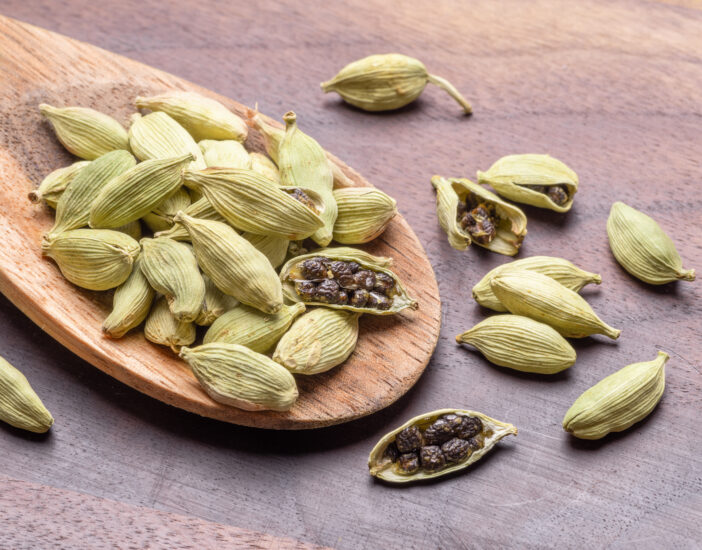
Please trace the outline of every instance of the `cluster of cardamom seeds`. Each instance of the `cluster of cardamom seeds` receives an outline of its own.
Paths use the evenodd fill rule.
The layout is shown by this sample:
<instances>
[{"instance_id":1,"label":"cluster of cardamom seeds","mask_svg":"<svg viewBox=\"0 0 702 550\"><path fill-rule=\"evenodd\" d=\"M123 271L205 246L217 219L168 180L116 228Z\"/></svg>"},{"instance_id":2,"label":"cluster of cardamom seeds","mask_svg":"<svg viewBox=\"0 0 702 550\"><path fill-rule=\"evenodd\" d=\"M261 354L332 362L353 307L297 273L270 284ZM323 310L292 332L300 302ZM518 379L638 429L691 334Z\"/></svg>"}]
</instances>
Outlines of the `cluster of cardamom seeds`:
<instances>
[{"instance_id":1,"label":"cluster of cardamom seeds","mask_svg":"<svg viewBox=\"0 0 702 550\"><path fill-rule=\"evenodd\" d=\"M170 348L186 361L206 392L216 401L248 410L289 410L299 396L293 373L307 375L326 371L346 361L357 345L359 317L363 314L387 315L418 307L390 267L393 261L347 246L367 243L381 234L397 212L395 200L376 188L350 188L348 179L316 141L299 129L294 112L284 115L285 129L270 123L257 112L250 112L248 123L215 100L191 92L172 92L153 97L137 97L135 105L149 114L134 113L127 131L114 118L89 108L40 106L65 148L83 160L50 173L29 198L56 209L55 223L42 240L42 254L53 259L67 280L82 288L99 291L113 290L113 306L102 327L105 336L118 339L143 323L147 340ZM268 155L245 149L249 125L263 136ZM197 326L207 327L202 345L192 347L198 336ZM343 246L329 247L333 239Z\"/></svg>"}]
</instances>

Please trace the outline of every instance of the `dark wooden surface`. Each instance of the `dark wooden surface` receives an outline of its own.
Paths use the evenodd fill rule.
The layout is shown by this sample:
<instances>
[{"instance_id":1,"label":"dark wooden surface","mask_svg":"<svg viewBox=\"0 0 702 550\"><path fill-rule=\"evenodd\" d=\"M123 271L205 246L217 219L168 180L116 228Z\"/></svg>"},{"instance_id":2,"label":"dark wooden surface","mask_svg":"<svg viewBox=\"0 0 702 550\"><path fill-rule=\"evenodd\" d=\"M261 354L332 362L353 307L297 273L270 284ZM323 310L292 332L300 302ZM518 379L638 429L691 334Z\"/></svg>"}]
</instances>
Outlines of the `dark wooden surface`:
<instances>
[{"instance_id":1,"label":"dark wooden surface","mask_svg":"<svg viewBox=\"0 0 702 550\"><path fill-rule=\"evenodd\" d=\"M439 280L444 323L434 359L415 387L395 405L368 418L341 426L302 433L281 433L236 427L173 409L120 384L64 350L4 299L0 299L0 353L24 371L57 420L49 436L34 437L0 426L0 470L9 477L336 548L698 548L702 511L702 437L699 433L702 331L699 282L652 288L629 277L614 261L606 244L605 221L611 202L619 199L653 214L677 243L686 266L699 268L702 257L702 201L699 197L702 150L702 15L693 2L492 2L421 2L393 5L383 1L282 3L198 2L34 2L4 1L1 12L159 67L274 115L294 107L321 143L395 198L428 252ZM453 336L486 316L470 299L470 288L490 268L507 260L476 248L462 253L451 249L436 223L429 177L434 173L472 177L503 154L545 151L568 163L581 177L574 209L564 216L527 208L529 233L520 255L559 254L603 275L602 287L583 292L603 320L624 331L617 343L598 337L575 341L579 361L568 372L548 378L517 374L490 366L476 353L456 347ZM464 475L441 483L397 489L370 480L365 457L379 437L414 414L445 406L472 408L516 425L521 431ZM318 91L318 84L347 62L365 54L398 51L422 58L431 71L450 79L473 103L475 115L467 120L448 96L430 87L417 103L397 113L375 115L359 112ZM573 441L559 427L563 415L577 395L602 377L631 362L652 359L658 347L670 353L666 393L653 415L630 431L595 442ZM43 512L32 507L27 513L52 518L53 499ZM23 534L19 528L5 545L21 547ZM0 516L9 516L12 499L0 505ZM118 547L124 538L116 534L104 544ZM124 534L135 528L125 520Z\"/></svg>"}]
</instances>

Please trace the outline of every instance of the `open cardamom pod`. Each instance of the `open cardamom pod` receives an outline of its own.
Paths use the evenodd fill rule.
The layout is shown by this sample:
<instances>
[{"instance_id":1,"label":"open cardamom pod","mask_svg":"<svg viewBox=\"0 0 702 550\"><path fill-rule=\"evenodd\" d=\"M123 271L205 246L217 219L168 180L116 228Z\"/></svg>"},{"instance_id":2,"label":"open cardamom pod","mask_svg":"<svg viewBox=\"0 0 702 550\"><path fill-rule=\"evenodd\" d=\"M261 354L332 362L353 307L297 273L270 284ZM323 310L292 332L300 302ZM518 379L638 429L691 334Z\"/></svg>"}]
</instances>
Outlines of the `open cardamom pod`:
<instances>
[{"instance_id":1,"label":"open cardamom pod","mask_svg":"<svg viewBox=\"0 0 702 550\"><path fill-rule=\"evenodd\" d=\"M132 115L129 133L129 144L135 156L141 161L159 159L166 159L191 154L192 158L191 168L196 169L205 169L205 163L200 149L193 137L175 120L163 112L154 112L144 116L137 113Z\"/></svg>"},{"instance_id":2,"label":"open cardamom pod","mask_svg":"<svg viewBox=\"0 0 702 550\"><path fill-rule=\"evenodd\" d=\"M0 356L0 419L14 427L36 433L46 433L54 423L54 419L30 385L25 376L17 369Z\"/></svg>"},{"instance_id":3,"label":"open cardamom pod","mask_svg":"<svg viewBox=\"0 0 702 550\"><path fill-rule=\"evenodd\" d=\"M31 191L28 195L31 202L36 203L44 200L47 205L55 209L60 197L68 186L82 169L91 163L89 161L77 161L70 165L53 171L44 178L37 189Z\"/></svg>"},{"instance_id":4,"label":"open cardamom pod","mask_svg":"<svg viewBox=\"0 0 702 550\"><path fill-rule=\"evenodd\" d=\"M152 210L142 218L150 230L155 233L170 230L173 226L173 218L178 211L185 210L191 205L191 199L186 189L180 187L178 190L160 203Z\"/></svg>"},{"instance_id":5,"label":"open cardamom pod","mask_svg":"<svg viewBox=\"0 0 702 550\"><path fill-rule=\"evenodd\" d=\"M182 346L186 346L192 344L196 338L196 329L193 323L177 320L171 312L168 304L165 298L161 297L154 304L146 320L144 328L145 338L151 342L170 347L173 352L178 353Z\"/></svg>"},{"instance_id":6,"label":"open cardamom pod","mask_svg":"<svg viewBox=\"0 0 702 550\"><path fill-rule=\"evenodd\" d=\"M142 255L139 255L135 261L134 266L127 280L115 290L113 298L113 309L103 323L102 330L105 335L111 338L120 338L130 330L143 322L149 313L155 294L153 289L141 270Z\"/></svg>"},{"instance_id":7,"label":"open cardamom pod","mask_svg":"<svg viewBox=\"0 0 702 550\"><path fill-rule=\"evenodd\" d=\"M380 190L368 187L353 187L334 190L333 192L338 208L338 214L333 230L334 240L342 244L360 244L369 242L379 236L397 213L396 201Z\"/></svg>"},{"instance_id":8,"label":"open cardamom pod","mask_svg":"<svg viewBox=\"0 0 702 550\"><path fill-rule=\"evenodd\" d=\"M201 140L198 144L203 154L204 160L207 167L232 168L251 168L251 159L248 153L240 141L230 140L225 140L221 141L209 140Z\"/></svg>"}]
</instances>

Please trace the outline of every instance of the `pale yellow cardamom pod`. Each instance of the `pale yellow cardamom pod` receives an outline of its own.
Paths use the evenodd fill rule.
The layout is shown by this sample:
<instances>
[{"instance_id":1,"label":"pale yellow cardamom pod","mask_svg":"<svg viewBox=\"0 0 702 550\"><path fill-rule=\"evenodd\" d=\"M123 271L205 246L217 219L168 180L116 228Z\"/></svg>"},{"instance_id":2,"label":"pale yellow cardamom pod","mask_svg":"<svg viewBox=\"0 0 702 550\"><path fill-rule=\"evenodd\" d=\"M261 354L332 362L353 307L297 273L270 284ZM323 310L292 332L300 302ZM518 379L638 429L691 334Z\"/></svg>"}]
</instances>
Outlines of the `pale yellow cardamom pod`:
<instances>
[{"instance_id":1,"label":"pale yellow cardamom pod","mask_svg":"<svg viewBox=\"0 0 702 550\"><path fill-rule=\"evenodd\" d=\"M155 294L151 286L141 270L141 254L136 260L131 273L125 282L114 291L112 311L104 321L102 327L103 334L111 338L121 338L130 330L143 322L149 313Z\"/></svg>"},{"instance_id":2,"label":"pale yellow cardamom pod","mask_svg":"<svg viewBox=\"0 0 702 550\"><path fill-rule=\"evenodd\" d=\"M233 297L225 294L219 290L209 277L203 275L205 286L205 294L200 312L195 322L199 326L210 326L225 313L233 309L239 305L238 301Z\"/></svg>"},{"instance_id":3,"label":"pale yellow cardamom pod","mask_svg":"<svg viewBox=\"0 0 702 550\"><path fill-rule=\"evenodd\" d=\"M25 376L2 357L0 357L0 420L5 422L14 427L36 433L46 433L54 423L54 419L30 385Z\"/></svg>"},{"instance_id":4,"label":"pale yellow cardamom pod","mask_svg":"<svg viewBox=\"0 0 702 550\"><path fill-rule=\"evenodd\" d=\"M338 207L338 215L334 225L333 234L335 241L342 244L361 244L369 242L382 234L390 222L397 213L396 201L378 189L361 187L354 187L334 190L333 194Z\"/></svg>"},{"instance_id":5,"label":"pale yellow cardamom pod","mask_svg":"<svg viewBox=\"0 0 702 550\"><path fill-rule=\"evenodd\" d=\"M215 141L217 140L202 140L198 144L203 154L204 160L207 167L232 168L251 168L251 159L248 152L240 142L233 140Z\"/></svg>"},{"instance_id":6,"label":"pale yellow cardamom pod","mask_svg":"<svg viewBox=\"0 0 702 550\"><path fill-rule=\"evenodd\" d=\"M91 163L88 161L78 161L70 165L53 171L44 178L38 188L30 192L28 196L31 202L37 203L44 200L48 206L55 209L58 201L60 197L68 186L82 169Z\"/></svg>"},{"instance_id":7,"label":"pale yellow cardamom pod","mask_svg":"<svg viewBox=\"0 0 702 550\"><path fill-rule=\"evenodd\" d=\"M245 232L240 235L252 244L252 245L266 256L274 268L279 267L285 260L287 254L290 241L286 239L274 236L261 235Z\"/></svg>"},{"instance_id":8,"label":"pale yellow cardamom pod","mask_svg":"<svg viewBox=\"0 0 702 550\"><path fill-rule=\"evenodd\" d=\"M209 201L205 197L191 203L187 208L183 209L184 213L195 218L222 222L227 224L227 220L217 212ZM190 241L190 236L187 230L179 223L173 222L173 226L168 230L155 233L155 237L166 237L180 241Z\"/></svg>"},{"instance_id":9,"label":"pale yellow cardamom pod","mask_svg":"<svg viewBox=\"0 0 702 550\"><path fill-rule=\"evenodd\" d=\"M117 228L113 230L121 232L129 236L135 240L138 241L142 238L142 231L141 224L139 220L135 220Z\"/></svg>"},{"instance_id":10,"label":"pale yellow cardamom pod","mask_svg":"<svg viewBox=\"0 0 702 550\"><path fill-rule=\"evenodd\" d=\"M249 153L250 167L253 171L257 172L275 183L280 184L280 174L278 169L274 162L267 156L261 153L252 152Z\"/></svg>"},{"instance_id":11,"label":"pale yellow cardamom pod","mask_svg":"<svg viewBox=\"0 0 702 550\"><path fill-rule=\"evenodd\" d=\"M181 188L160 203L150 212L142 218L150 230L155 233L170 230L173 226L173 218L178 211L185 211L191 204L191 199L186 189Z\"/></svg>"},{"instance_id":12,"label":"pale yellow cardamom pod","mask_svg":"<svg viewBox=\"0 0 702 550\"><path fill-rule=\"evenodd\" d=\"M137 113L132 116L132 121L129 131L129 140L131 149L139 160L167 159L188 154L192 155L191 168L196 169L202 169L206 167L200 148L192 137L179 123L164 112L155 112L144 116Z\"/></svg>"},{"instance_id":13,"label":"pale yellow cardamom pod","mask_svg":"<svg viewBox=\"0 0 702 550\"><path fill-rule=\"evenodd\" d=\"M193 323L190 322L178 321L171 312L168 304L165 298L161 297L154 304L146 320L144 330L145 338L154 343L170 347L175 353L179 353L181 347L192 344L196 338L196 329Z\"/></svg>"}]
</instances>

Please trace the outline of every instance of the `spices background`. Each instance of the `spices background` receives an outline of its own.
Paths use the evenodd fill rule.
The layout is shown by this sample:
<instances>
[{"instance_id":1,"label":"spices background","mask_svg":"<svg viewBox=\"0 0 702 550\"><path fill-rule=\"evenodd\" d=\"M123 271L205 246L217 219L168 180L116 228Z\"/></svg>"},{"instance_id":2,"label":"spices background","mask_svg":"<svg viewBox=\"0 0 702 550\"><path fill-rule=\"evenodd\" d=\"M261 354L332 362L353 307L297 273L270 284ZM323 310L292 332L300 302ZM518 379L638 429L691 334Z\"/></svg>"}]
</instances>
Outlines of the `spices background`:
<instances>
[{"instance_id":1,"label":"spices background","mask_svg":"<svg viewBox=\"0 0 702 550\"><path fill-rule=\"evenodd\" d=\"M125 387L70 354L2 298L0 353L26 374L58 422L45 441L0 428L0 469L11 477L341 548L389 547L562 547L582 545L695 548L702 511L702 441L697 420L700 410L701 292L696 282L650 287L626 274L609 252L605 224L611 203L619 199L655 217L676 244L687 268L702 258L702 202L699 197L702 105L702 12L694 7L650 2L471 2L420 2L395 7L384 2L309 3L163 3L3 2L2 13L97 45L179 75L275 116L294 107L310 135L394 198L423 243L436 272L443 302L443 327L435 356L415 388L395 405L367 419L321 431L294 433L251 430L203 419L169 407ZM602 286L582 291L595 310L624 332L616 343L600 337L573 341L579 361L564 373L544 378L493 367L477 353L456 347L454 337L486 316L470 297L470 289L487 270L509 260L476 247L461 253L450 248L436 220L430 177L435 173L473 178L500 156L517 152L544 152L564 161L577 172L581 182L572 211L564 215L524 206L529 231L518 258L539 254L563 256L603 276ZM374 483L366 472L367 453L381 436L414 415L441 407L466 407L515 424L520 430L462 476L441 483L398 489ZM559 426L564 413L581 391L628 363L650 359L659 347L670 353L666 392L656 412L629 431L594 442L572 440ZM367 54L397 51L420 58L430 70L450 80L473 104L475 115L467 119L443 91L429 87L415 103L396 113L368 114L346 106L336 95L323 95L318 85L348 62Z\"/></svg>"}]
</instances>

